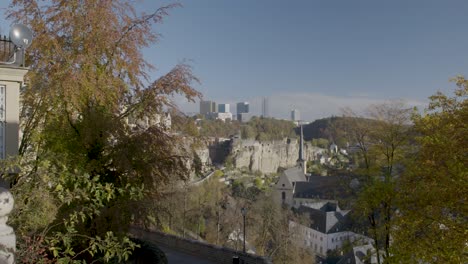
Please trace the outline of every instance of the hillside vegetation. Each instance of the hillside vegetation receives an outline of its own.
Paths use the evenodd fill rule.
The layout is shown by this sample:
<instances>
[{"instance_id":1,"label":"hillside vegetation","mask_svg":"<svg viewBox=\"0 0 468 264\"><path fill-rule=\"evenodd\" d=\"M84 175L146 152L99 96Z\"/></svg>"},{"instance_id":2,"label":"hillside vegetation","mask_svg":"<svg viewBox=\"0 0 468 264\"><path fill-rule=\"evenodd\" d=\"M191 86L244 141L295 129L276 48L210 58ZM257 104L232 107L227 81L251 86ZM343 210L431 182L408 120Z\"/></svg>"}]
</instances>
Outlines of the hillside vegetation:
<instances>
[{"instance_id":1,"label":"hillside vegetation","mask_svg":"<svg viewBox=\"0 0 468 264\"><path fill-rule=\"evenodd\" d=\"M241 134L242 139L253 139L261 141L280 140L287 138L292 138L297 137L295 130L296 125L292 122L287 120L281 120L270 118L253 117L249 122L243 123L236 121L224 121L218 120L202 119L197 122L196 119L201 116L191 117L185 117L178 115L173 117L173 130L194 136L197 135L204 137L222 137L227 138L231 136ZM194 133L193 124L197 123L198 133ZM192 129L187 129L188 126Z\"/></svg>"}]
</instances>

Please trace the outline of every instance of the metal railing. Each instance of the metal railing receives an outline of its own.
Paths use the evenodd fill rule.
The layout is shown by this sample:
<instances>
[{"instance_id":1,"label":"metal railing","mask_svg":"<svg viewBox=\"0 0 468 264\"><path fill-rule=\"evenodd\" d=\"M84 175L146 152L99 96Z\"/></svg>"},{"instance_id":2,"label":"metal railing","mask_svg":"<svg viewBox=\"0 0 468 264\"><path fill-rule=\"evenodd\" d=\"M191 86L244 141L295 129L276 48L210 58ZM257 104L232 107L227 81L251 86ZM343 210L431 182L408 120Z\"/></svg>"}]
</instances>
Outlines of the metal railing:
<instances>
[{"instance_id":1,"label":"metal railing","mask_svg":"<svg viewBox=\"0 0 468 264\"><path fill-rule=\"evenodd\" d=\"M15 48L15 44L6 36L0 36L0 63L6 64L10 64L14 62L15 58L15 52L16 52Z\"/></svg>"}]
</instances>

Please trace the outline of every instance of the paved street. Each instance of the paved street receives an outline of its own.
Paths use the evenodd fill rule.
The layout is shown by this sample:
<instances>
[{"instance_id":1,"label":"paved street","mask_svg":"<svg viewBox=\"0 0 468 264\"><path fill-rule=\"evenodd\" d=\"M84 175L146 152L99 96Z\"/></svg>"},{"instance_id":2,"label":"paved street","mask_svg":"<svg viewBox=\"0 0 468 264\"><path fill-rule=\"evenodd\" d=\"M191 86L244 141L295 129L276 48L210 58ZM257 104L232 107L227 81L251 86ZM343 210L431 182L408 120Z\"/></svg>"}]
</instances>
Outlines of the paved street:
<instances>
[{"instance_id":1,"label":"paved street","mask_svg":"<svg viewBox=\"0 0 468 264\"><path fill-rule=\"evenodd\" d=\"M197 257L187 254L172 250L158 245L159 248L166 254L168 261L169 264L215 264L217 263L213 262Z\"/></svg>"}]
</instances>

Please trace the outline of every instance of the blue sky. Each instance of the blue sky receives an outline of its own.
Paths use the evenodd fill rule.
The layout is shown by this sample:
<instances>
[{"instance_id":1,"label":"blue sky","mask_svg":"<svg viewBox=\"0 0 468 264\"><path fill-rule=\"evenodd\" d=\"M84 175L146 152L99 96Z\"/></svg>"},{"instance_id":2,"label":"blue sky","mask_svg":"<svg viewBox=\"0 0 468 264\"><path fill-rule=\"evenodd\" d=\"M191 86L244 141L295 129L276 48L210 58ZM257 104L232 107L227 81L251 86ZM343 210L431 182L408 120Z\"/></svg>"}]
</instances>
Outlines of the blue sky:
<instances>
[{"instance_id":1,"label":"blue sky","mask_svg":"<svg viewBox=\"0 0 468 264\"><path fill-rule=\"evenodd\" d=\"M204 94L204 98L223 102L250 101L254 112L261 110L259 103L262 97L268 97L270 101L270 113L276 117L287 118L291 109L298 108L304 119L310 120L339 113L341 107L358 107L393 99L405 99L411 104L420 105L427 102L427 97L439 90L446 92L453 91L453 85L447 81L458 74L468 74L468 0L433 1L429 0L394 0L390 1L368 0L300 0L284 1L250 0L182 0L183 8L174 9L164 23L154 27L164 36L156 46L146 49L145 53L158 70L151 75L156 78L184 59L190 59L196 75L203 81L197 88ZM168 1L135 1L139 9L150 12ZM197 111L199 106L185 104L177 98L184 111Z\"/></svg>"}]
</instances>

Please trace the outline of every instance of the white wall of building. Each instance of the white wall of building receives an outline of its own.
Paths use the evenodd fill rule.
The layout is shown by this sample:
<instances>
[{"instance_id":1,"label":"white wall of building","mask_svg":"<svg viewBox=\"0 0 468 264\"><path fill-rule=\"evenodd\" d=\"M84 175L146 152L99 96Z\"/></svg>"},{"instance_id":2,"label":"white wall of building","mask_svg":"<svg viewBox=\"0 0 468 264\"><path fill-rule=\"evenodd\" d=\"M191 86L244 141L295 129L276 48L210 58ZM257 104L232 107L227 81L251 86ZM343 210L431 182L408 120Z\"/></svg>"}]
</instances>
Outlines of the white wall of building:
<instances>
[{"instance_id":1,"label":"white wall of building","mask_svg":"<svg viewBox=\"0 0 468 264\"><path fill-rule=\"evenodd\" d=\"M328 250L334 250L342 248L346 241L353 242L357 240L362 240L362 244L368 244L372 242L372 239L362 235L355 233L351 231L345 231L327 234L297 223L290 221L290 231L295 232L296 240L297 244L302 247L309 250L319 256L326 257Z\"/></svg>"},{"instance_id":2,"label":"white wall of building","mask_svg":"<svg viewBox=\"0 0 468 264\"><path fill-rule=\"evenodd\" d=\"M3 104L2 102L3 112L0 122L4 123L0 126L1 132L0 131L2 143L0 145L0 158L18 154L19 140L19 106L20 88L23 82L23 78L27 71L25 68L13 68L5 66L6 67L0 67L0 84L3 88Z\"/></svg>"}]
</instances>

